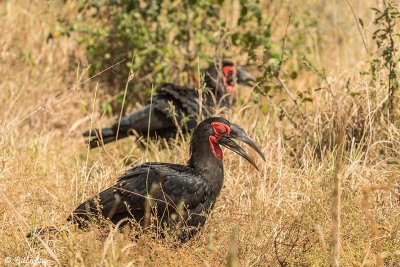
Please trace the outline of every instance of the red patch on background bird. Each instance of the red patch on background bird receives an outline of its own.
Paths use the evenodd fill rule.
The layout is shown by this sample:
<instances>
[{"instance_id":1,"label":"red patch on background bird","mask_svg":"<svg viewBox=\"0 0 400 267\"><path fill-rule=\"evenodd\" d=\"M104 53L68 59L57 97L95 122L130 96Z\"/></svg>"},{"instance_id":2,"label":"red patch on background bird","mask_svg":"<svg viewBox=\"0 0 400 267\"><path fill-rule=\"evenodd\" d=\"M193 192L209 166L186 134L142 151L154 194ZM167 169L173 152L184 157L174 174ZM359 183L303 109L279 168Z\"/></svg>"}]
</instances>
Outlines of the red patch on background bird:
<instances>
[{"instance_id":1,"label":"red patch on background bird","mask_svg":"<svg viewBox=\"0 0 400 267\"><path fill-rule=\"evenodd\" d=\"M225 77L229 78L230 77L234 74L236 74L236 67L234 66L227 66L223 67L223 72Z\"/></svg>"},{"instance_id":2,"label":"red patch on background bird","mask_svg":"<svg viewBox=\"0 0 400 267\"><path fill-rule=\"evenodd\" d=\"M229 135L231 130L229 126L223 123L217 122L212 122L211 125L214 130L215 133L217 137L220 137L226 135L230 136Z\"/></svg>"},{"instance_id":3,"label":"red patch on background bird","mask_svg":"<svg viewBox=\"0 0 400 267\"><path fill-rule=\"evenodd\" d=\"M209 138L209 142L212 153L220 160L224 159L223 158L223 154L221 149L219 145L216 137L212 135Z\"/></svg>"},{"instance_id":4,"label":"red patch on background bird","mask_svg":"<svg viewBox=\"0 0 400 267\"><path fill-rule=\"evenodd\" d=\"M231 76L236 75L236 67L234 66L226 66L222 68L224 76L223 81L224 79L225 86L229 94L234 92L234 88L232 84L228 84L228 80Z\"/></svg>"}]
</instances>

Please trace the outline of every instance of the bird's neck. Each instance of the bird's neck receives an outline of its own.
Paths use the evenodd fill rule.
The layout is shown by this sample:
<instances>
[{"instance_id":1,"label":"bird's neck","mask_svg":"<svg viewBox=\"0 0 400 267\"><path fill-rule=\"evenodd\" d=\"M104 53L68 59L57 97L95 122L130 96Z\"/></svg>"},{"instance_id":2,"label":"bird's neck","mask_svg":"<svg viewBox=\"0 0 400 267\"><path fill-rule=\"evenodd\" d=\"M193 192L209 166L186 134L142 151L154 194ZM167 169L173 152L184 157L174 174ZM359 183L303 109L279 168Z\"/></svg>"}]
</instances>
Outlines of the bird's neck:
<instances>
[{"instance_id":1,"label":"bird's neck","mask_svg":"<svg viewBox=\"0 0 400 267\"><path fill-rule=\"evenodd\" d=\"M223 171L223 164L222 160L216 157L211 150L208 140L207 139L209 138L203 138L207 140L207 141L192 140L191 145L191 155L189 160L188 165L202 175L202 177L212 183L216 183L217 184L222 185L223 177L224 176Z\"/></svg>"},{"instance_id":2,"label":"bird's neck","mask_svg":"<svg viewBox=\"0 0 400 267\"><path fill-rule=\"evenodd\" d=\"M197 160L196 154L192 154L191 158L189 160L188 165L194 169L199 173L204 180L211 186L211 191L213 195L218 196L222 188L223 183L224 179L224 174L222 160L217 159L214 155L210 155L213 156L206 159Z\"/></svg>"},{"instance_id":3,"label":"bird's neck","mask_svg":"<svg viewBox=\"0 0 400 267\"><path fill-rule=\"evenodd\" d=\"M222 174L223 176L223 165L222 160L217 158L213 155L211 155L212 158L197 160L197 157L193 156L193 153L188 162L188 165L194 169L202 173L209 175L218 174Z\"/></svg>"}]
</instances>

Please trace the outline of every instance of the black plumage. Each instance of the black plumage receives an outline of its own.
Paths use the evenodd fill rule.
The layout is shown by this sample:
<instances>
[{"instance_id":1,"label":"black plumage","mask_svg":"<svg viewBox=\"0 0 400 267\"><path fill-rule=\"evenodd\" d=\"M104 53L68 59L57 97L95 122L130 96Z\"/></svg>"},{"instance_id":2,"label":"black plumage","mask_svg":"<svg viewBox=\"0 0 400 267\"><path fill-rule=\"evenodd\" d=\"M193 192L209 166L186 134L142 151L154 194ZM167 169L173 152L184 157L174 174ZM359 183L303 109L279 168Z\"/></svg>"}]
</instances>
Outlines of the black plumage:
<instances>
[{"instance_id":1,"label":"black plumage","mask_svg":"<svg viewBox=\"0 0 400 267\"><path fill-rule=\"evenodd\" d=\"M144 136L168 138L175 137L177 130L177 124L185 132L187 132L196 126L200 110L199 92L196 90L168 83L160 85L157 89L151 103L142 108L123 117L109 128L89 130L83 133L91 147L92 148L127 137L135 132L140 136ZM206 89L202 94L201 108L203 116L208 117L213 113L216 106L223 107L228 107L232 101L232 93L236 82L245 85L249 85L253 78L240 67L236 67L232 62L226 61L216 64L212 63L205 73L204 81Z\"/></svg>"},{"instance_id":2,"label":"black plumage","mask_svg":"<svg viewBox=\"0 0 400 267\"><path fill-rule=\"evenodd\" d=\"M149 221L146 221L146 208L150 207L147 214L151 214L158 221L158 229L174 229L181 240L189 238L198 231L199 227L205 223L208 214L213 207L223 185L224 175L221 149L219 145L223 145L239 154L256 167L254 163L242 148L232 141L232 138L240 140L248 144L264 158L260 149L245 133L240 127L222 118L215 117L206 119L197 126L192 135L190 146L190 159L186 165L163 163L145 163L131 169L118 179L115 185L101 192L98 197L92 198L79 205L68 219L82 228L86 228L92 223L107 219L116 224L122 220L133 219L142 226L149 226Z\"/></svg>"}]
</instances>

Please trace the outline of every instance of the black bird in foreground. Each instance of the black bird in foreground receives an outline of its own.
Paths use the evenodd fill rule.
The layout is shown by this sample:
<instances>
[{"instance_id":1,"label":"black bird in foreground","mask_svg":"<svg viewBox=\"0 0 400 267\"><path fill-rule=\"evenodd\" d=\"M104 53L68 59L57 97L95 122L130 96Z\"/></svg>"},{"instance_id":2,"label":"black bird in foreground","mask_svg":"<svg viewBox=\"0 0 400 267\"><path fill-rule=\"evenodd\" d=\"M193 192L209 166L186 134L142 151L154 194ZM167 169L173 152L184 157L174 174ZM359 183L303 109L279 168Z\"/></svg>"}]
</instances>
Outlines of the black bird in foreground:
<instances>
[{"instance_id":1,"label":"black bird in foreground","mask_svg":"<svg viewBox=\"0 0 400 267\"><path fill-rule=\"evenodd\" d=\"M119 178L115 185L103 191L96 197L90 199L79 205L73 213L67 220L73 222L80 228L86 229L92 223L99 223L105 219L122 226L132 219L145 228L150 226L150 217L157 220L156 226L158 230L173 231L180 240L185 240L194 235L205 222L207 217L214 205L222 187L224 178L223 161L223 155L220 145L224 146L240 155L258 169L254 162L239 145L235 143L232 139L240 140L252 147L265 160L263 153L253 140L249 138L242 128L220 117L214 117L203 120L194 130L190 144L190 158L186 165L154 162L150 163L144 163L131 169Z\"/></svg>"},{"instance_id":2,"label":"black bird in foreground","mask_svg":"<svg viewBox=\"0 0 400 267\"><path fill-rule=\"evenodd\" d=\"M83 133L83 134L92 149L93 148L127 137L135 132L141 136L147 137L147 133L151 137L156 137L169 138L174 137L177 132L177 124L186 132L194 128L198 124L196 119L200 112L200 104L198 91L196 90L168 83L159 86L151 103L139 110L131 113L123 117L109 128L89 130ZM202 95L202 113L207 117L211 116L216 106L224 107L228 107L232 101L232 95L236 83L249 86L254 80L251 75L238 66L231 62L226 60L219 63L212 63L205 72L204 82L206 90ZM172 111L170 104L174 107Z\"/></svg>"}]
</instances>

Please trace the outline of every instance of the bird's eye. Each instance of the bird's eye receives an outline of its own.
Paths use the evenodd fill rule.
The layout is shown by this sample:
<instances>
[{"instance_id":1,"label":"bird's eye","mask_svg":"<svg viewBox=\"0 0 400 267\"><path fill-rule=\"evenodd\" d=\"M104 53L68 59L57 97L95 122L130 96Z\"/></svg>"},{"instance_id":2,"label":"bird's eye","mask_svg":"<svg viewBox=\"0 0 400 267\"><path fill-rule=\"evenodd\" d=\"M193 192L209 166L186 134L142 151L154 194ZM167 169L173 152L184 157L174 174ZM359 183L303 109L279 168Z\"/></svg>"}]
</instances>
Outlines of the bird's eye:
<instances>
[{"instance_id":1,"label":"bird's eye","mask_svg":"<svg viewBox=\"0 0 400 267\"><path fill-rule=\"evenodd\" d=\"M219 133L223 135L224 134L226 133L226 130L224 129L219 129Z\"/></svg>"}]
</instances>

